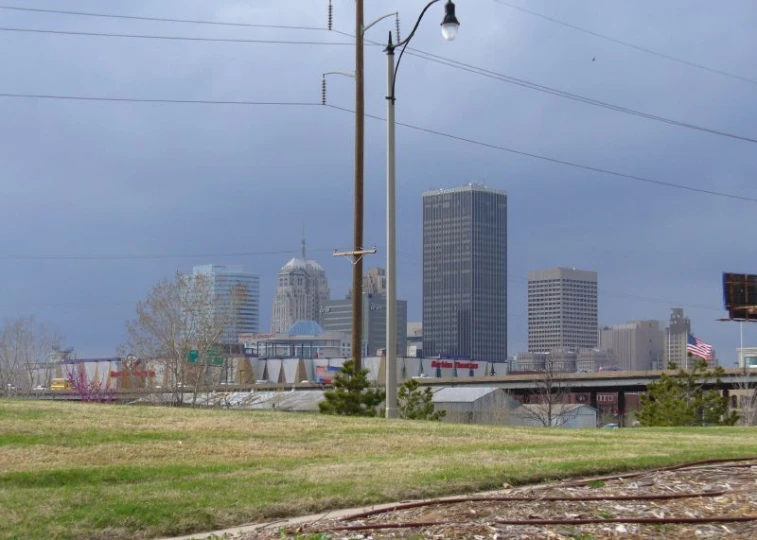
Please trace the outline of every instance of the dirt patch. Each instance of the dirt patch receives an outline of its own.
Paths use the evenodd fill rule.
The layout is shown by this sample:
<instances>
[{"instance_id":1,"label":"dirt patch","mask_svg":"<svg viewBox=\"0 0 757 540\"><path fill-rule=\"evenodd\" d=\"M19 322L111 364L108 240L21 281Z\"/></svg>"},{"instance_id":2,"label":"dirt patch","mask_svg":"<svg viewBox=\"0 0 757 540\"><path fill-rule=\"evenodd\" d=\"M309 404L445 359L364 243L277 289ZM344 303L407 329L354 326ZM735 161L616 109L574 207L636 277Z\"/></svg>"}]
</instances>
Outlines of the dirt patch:
<instances>
[{"instance_id":1,"label":"dirt patch","mask_svg":"<svg viewBox=\"0 0 757 540\"><path fill-rule=\"evenodd\" d=\"M360 512L338 519L325 519L295 527L274 524L262 530L248 532L232 537L239 540L260 540L288 538L353 539L495 539L499 540L541 538L589 540L620 537L673 539L716 538L757 538L757 460L692 466L671 470L660 470L588 481L570 481L543 486L508 489L482 497L460 497L451 499L399 504L389 509Z\"/></svg>"}]
</instances>

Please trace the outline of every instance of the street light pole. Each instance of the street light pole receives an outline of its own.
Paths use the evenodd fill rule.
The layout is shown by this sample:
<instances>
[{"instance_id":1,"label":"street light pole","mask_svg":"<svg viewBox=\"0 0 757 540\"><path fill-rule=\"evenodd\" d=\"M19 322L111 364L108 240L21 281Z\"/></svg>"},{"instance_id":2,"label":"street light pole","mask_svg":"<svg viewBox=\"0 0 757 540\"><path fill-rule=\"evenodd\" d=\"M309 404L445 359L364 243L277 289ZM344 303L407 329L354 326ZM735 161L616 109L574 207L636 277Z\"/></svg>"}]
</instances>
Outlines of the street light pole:
<instances>
[{"instance_id":1,"label":"street light pole","mask_svg":"<svg viewBox=\"0 0 757 540\"><path fill-rule=\"evenodd\" d=\"M387 56L387 202L387 253L386 284L386 380L385 414L386 418L396 418L398 414L397 407L397 357L396 286L396 223L395 132L395 111L394 82L395 70L394 47L392 43L392 36L390 31L386 52Z\"/></svg>"},{"instance_id":2,"label":"street light pole","mask_svg":"<svg viewBox=\"0 0 757 540\"><path fill-rule=\"evenodd\" d=\"M397 64L397 68L407 45L413 37L422 19L429 7L441 0L432 0L425 7L408 37L394 45L390 31L386 49L387 59L387 167L387 253L386 284L386 379L385 414L387 419L396 418L398 414L397 403L397 321L396 304L397 300L396 281L396 181L395 104L396 98L395 93L396 73L394 52L397 47L402 47ZM445 6L446 15L441 25L443 37L449 41L455 38L459 24L455 14L455 4L448 0Z\"/></svg>"}]
</instances>

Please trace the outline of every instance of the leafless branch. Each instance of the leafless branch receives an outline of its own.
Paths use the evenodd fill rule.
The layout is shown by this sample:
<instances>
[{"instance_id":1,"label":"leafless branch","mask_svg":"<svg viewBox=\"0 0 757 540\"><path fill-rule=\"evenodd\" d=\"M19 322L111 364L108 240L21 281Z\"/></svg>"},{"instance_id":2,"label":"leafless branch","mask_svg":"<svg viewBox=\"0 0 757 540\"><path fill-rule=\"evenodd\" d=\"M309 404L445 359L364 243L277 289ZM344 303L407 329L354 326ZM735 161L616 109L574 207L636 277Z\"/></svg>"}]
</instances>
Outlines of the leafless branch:
<instances>
[{"instance_id":1,"label":"leafless branch","mask_svg":"<svg viewBox=\"0 0 757 540\"><path fill-rule=\"evenodd\" d=\"M156 366L163 391L171 391L171 404L178 405L184 404L184 390L191 389L191 403L196 405L199 389L218 381L223 364L215 365L216 358L226 356L222 339L227 329L234 328L238 319L240 308L248 293L244 286L235 286L221 294L209 275L185 275L177 273L173 280L164 279L155 285L147 299L137 304L137 317L126 324L128 339L125 349L143 359L148 359Z\"/></svg>"}]
</instances>

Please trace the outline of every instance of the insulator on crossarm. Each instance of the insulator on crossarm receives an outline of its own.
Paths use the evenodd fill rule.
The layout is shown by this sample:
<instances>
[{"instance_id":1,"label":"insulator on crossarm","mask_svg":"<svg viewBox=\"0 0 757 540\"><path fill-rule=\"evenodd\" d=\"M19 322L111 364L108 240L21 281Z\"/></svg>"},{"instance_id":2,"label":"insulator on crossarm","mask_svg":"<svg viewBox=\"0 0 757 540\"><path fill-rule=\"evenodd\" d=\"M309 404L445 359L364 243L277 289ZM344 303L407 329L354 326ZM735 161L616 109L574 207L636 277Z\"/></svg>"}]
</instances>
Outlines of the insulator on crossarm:
<instances>
[{"instance_id":1,"label":"insulator on crossarm","mask_svg":"<svg viewBox=\"0 0 757 540\"><path fill-rule=\"evenodd\" d=\"M329 0L328 11L328 30L332 30L333 28L333 7L332 2L333 1Z\"/></svg>"},{"instance_id":2,"label":"insulator on crossarm","mask_svg":"<svg viewBox=\"0 0 757 540\"><path fill-rule=\"evenodd\" d=\"M396 39L398 43L401 41L400 26L399 12L395 14L396 30Z\"/></svg>"},{"instance_id":3,"label":"insulator on crossarm","mask_svg":"<svg viewBox=\"0 0 757 540\"><path fill-rule=\"evenodd\" d=\"M324 75L322 78L322 89L321 87L322 95L321 104L326 106L327 98L327 87L326 78Z\"/></svg>"}]
</instances>

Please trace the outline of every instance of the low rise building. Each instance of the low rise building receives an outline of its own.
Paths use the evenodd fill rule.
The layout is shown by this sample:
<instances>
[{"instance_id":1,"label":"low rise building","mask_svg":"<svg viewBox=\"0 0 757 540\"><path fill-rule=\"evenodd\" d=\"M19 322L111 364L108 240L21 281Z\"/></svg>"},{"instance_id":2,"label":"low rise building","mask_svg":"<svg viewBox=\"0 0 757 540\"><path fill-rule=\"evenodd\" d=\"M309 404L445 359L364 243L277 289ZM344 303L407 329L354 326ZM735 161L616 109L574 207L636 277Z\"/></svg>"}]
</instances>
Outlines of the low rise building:
<instances>
[{"instance_id":1,"label":"low rise building","mask_svg":"<svg viewBox=\"0 0 757 540\"><path fill-rule=\"evenodd\" d=\"M264 334L240 334L239 341L243 344L246 354L261 357L283 357L307 359L350 356L350 335L336 331L327 332L316 321L298 321L284 332Z\"/></svg>"},{"instance_id":2,"label":"low rise building","mask_svg":"<svg viewBox=\"0 0 757 540\"><path fill-rule=\"evenodd\" d=\"M545 404L523 404L513 410L513 417L517 425L533 427L551 427L580 428L584 429L597 427L597 410L589 405L575 404L552 404L550 411Z\"/></svg>"},{"instance_id":3,"label":"low rise building","mask_svg":"<svg viewBox=\"0 0 757 540\"><path fill-rule=\"evenodd\" d=\"M503 389L494 387L439 387L434 390L433 399L434 408L445 412L444 421L458 423L495 424L504 425L513 424L511 412L520 404L508 395Z\"/></svg>"}]
</instances>

